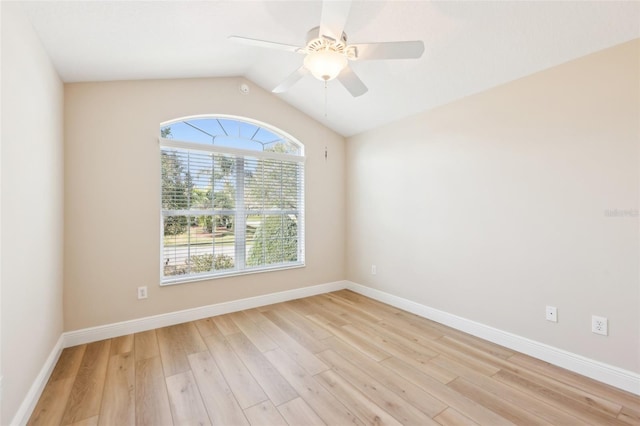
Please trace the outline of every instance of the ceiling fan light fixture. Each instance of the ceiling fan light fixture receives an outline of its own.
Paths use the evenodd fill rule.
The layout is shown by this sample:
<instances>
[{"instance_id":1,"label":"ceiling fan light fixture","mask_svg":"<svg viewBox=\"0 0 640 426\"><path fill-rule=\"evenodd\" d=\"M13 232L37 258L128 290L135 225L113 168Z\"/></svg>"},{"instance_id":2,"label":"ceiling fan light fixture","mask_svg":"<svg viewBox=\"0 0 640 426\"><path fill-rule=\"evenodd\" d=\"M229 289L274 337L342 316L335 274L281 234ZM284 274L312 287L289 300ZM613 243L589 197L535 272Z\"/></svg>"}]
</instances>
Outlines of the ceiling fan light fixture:
<instances>
[{"instance_id":1,"label":"ceiling fan light fixture","mask_svg":"<svg viewBox=\"0 0 640 426\"><path fill-rule=\"evenodd\" d=\"M304 60L304 66L311 72L313 76L322 81L328 81L337 77L343 69L347 66L348 62L347 58L344 54L328 49L309 52Z\"/></svg>"}]
</instances>

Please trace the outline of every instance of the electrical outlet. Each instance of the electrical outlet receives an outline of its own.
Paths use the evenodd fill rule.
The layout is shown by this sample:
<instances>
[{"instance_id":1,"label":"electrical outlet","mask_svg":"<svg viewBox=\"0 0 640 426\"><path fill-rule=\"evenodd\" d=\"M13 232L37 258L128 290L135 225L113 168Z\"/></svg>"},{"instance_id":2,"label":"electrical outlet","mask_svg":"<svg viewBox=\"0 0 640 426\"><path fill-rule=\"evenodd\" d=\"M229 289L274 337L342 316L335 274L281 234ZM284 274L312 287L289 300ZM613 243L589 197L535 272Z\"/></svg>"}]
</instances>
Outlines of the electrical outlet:
<instances>
[{"instance_id":1,"label":"electrical outlet","mask_svg":"<svg viewBox=\"0 0 640 426\"><path fill-rule=\"evenodd\" d=\"M547 306L546 309L546 320L553 322L557 322L558 321L557 314L557 307Z\"/></svg>"},{"instance_id":2,"label":"electrical outlet","mask_svg":"<svg viewBox=\"0 0 640 426\"><path fill-rule=\"evenodd\" d=\"M376 265L372 265L371 268L371 273L372 275L376 275L377 273L377 269Z\"/></svg>"},{"instance_id":3,"label":"electrical outlet","mask_svg":"<svg viewBox=\"0 0 640 426\"><path fill-rule=\"evenodd\" d=\"M608 319L604 317L601 317L593 315L592 318L592 332L596 334L599 334L607 336L608 334Z\"/></svg>"},{"instance_id":4,"label":"electrical outlet","mask_svg":"<svg viewBox=\"0 0 640 426\"><path fill-rule=\"evenodd\" d=\"M140 286L142 287L138 287L137 290L138 299L145 299L148 297L147 288L146 286Z\"/></svg>"}]
</instances>

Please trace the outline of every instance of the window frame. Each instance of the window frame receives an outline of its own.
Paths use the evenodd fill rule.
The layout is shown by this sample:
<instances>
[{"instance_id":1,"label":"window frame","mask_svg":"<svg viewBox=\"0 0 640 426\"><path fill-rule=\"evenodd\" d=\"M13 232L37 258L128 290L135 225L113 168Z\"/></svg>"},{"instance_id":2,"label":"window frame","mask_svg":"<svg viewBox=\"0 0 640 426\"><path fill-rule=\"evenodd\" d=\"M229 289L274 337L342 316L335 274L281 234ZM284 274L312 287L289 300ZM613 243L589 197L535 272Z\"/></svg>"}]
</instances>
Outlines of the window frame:
<instances>
[{"instance_id":1,"label":"window frame","mask_svg":"<svg viewBox=\"0 0 640 426\"><path fill-rule=\"evenodd\" d=\"M233 209L226 211L221 210L217 211L212 206L211 210L164 210L162 198L163 186L161 179L160 190L160 285L165 286L197 281L208 280L260 273L300 268L306 267L305 228L305 199L306 189L304 144L286 132L271 125L250 118L231 115L211 114L213 115L198 115L178 118L160 123L160 130L175 123L199 119L219 119L230 120L260 127L299 147L299 154L293 154L245 149L182 140L158 136L160 157L164 148L184 150L191 152L233 156L235 163L236 194L235 198L236 204ZM265 264L255 267L246 267L246 234L247 216L257 211L244 209L244 163L247 158L252 161L269 160L282 161L299 164L298 189L297 193L298 208L294 210L297 215L297 261L277 264ZM234 246L235 260L233 269L164 276L165 245L164 240L164 221L168 211L170 215L209 216L230 213L234 215ZM273 214L287 214L284 208L279 210L269 210ZM267 210L260 210L259 215L265 216ZM242 269L239 269L238 259L240 254ZM241 188L242 198L238 192L238 188Z\"/></svg>"}]
</instances>

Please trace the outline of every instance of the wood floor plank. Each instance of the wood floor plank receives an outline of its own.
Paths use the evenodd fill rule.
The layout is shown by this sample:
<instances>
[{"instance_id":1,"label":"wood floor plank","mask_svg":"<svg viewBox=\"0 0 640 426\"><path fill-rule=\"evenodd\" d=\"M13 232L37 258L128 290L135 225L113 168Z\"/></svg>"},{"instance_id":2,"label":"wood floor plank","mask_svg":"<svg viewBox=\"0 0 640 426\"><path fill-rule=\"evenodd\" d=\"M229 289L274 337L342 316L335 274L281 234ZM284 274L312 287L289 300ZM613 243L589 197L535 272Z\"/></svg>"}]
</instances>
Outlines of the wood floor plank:
<instances>
[{"instance_id":1,"label":"wood floor plank","mask_svg":"<svg viewBox=\"0 0 640 426\"><path fill-rule=\"evenodd\" d=\"M450 372L452 375L456 375L459 377L463 377L477 384L481 383L485 383L487 379L491 380L489 375L484 374L443 354L436 357L430 360L430 363Z\"/></svg>"},{"instance_id":2,"label":"wood floor plank","mask_svg":"<svg viewBox=\"0 0 640 426\"><path fill-rule=\"evenodd\" d=\"M263 319L270 321L284 331L301 345L314 354L326 350L327 348L323 341L318 339L312 335L307 333L306 329L301 326L302 318L287 310L281 309L279 310L273 310L265 311L261 313ZM330 337L327 332L325 337Z\"/></svg>"},{"instance_id":3,"label":"wood floor plank","mask_svg":"<svg viewBox=\"0 0 640 426\"><path fill-rule=\"evenodd\" d=\"M142 426L171 425L173 421L169 403L164 375L160 357L156 356L151 358L144 358L136 362L135 367L135 396L136 424Z\"/></svg>"},{"instance_id":4,"label":"wood floor plank","mask_svg":"<svg viewBox=\"0 0 640 426\"><path fill-rule=\"evenodd\" d=\"M523 368L541 375L552 378L607 400L616 402L635 411L640 412L640 396L621 390L559 367L520 353L517 353L508 359L509 362Z\"/></svg>"},{"instance_id":5,"label":"wood floor plank","mask_svg":"<svg viewBox=\"0 0 640 426\"><path fill-rule=\"evenodd\" d=\"M328 425L344 425L351 424L362 425L364 424L356 415L312 377L308 374L280 349L277 349L263 354L270 362L291 385L299 394L302 398L322 419Z\"/></svg>"},{"instance_id":6,"label":"wood floor plank","mask_svg":"<svg viewBox=\"0 0 640 426\"><path fill-rule=\"evenodd\" d=\"M396 324L400 326L429 338L430 339L435 339L441 337L447 333L449 329L444 326L438 328L439 324L437 323L407 312L399 310L392 314L384 314L384 321L390 324Z\"/></svg>"},{"instance_id":7,"label":"wood floor plank","mask_svg":"<svg viewBox=\"0 0 640 426\"><path fill-rule=\"evenodd\" d=\"M134 342L135 362L143 359L152 358L160 355L156 334L156 330L150 330L145 332L135 333L134 336Z\"/></svg>"},{"instance_id":8,"label":"wood floor plank","mask_svg":"<svg viewBox=\"0 0 640 426\"><path fill-rule=\"evenodd\" d=\"M476 426L479 425L467 417L463 415L454 409L449 407L433 419L443 426Z\"/></svg>"},{"instance_id":9,"label":"wood floor plank","mask_svg":"<svg viewBox=\"0 0 640 426\"><path fill-rule=\"evenodd\" d=\"M98 424L106 426L115 425L123 426L130 425L135 425L135 362L133 353L130 351L126 353L117 353L110 357L107 372L104 391L101 406L99 420ZM130 347L133 345L133 335L129 335L131 339Z\"/></svg>"},{"instance_id":10,"label":"wood floor plank","mask_svg":"<svg viewBox=\"0 0 640 426\"><path fill-rule=\"evenodd\" d=\"M400 314L405 314L406 312L387 304L378 301L354 292L350 290L339 290L341 291L332 292L337 296L355 303L364 309L377 311L381 315L386 317L393 316Z\"/></svg>"},{"instance_id":11,"label":"wood floor plank","mask_svg":"<svg viewBox=\"0 0 640 426\"><path fill-rule=\"evenodd\" d=\"M352 408L354 414L360 418L365 424L386 425L392 425L401 426L402 424L378 405L377 405L350 383L332 370L328 370L316 376L317 380L339 400L346 405Z\"/></svg>"},{"instance_id":12,"label":"wood floor plank","mask_svg":"<svg viewBox=\"0 0 640 426\"><path fill-rule=\"evenodd\" d=\"M581 421L590 424L623 425L623 422L600 411L579 402L559 392L552 390L509 371L501 370L492 377L508 385L529 393L535 397L544 401L549 404L558 408L577 418Z\"/></svg>"},{"instance_id":13,"label":"wood floor plank","mask_svg":"<svg viewBox=\"0 0 640 426\"><path fill-rule=\"evenodd\" d=\"M219 333L219 330L213 318L209 318L201 319L194 322L198 331L203 338Z\"/></svg>"},{"instance_id":14,"label":"wood floor plank","mask_svg":"<svg viewBox=\"0 0 640 426\"><path fill-rule=\"evenodd\" d=\"M480 339L462 332L459 332L454 335L450 334L446 335L449 339L455 340L485 352L489 355L498 358L506 360L514 355L514 351L494 343Z\"/></svg>"},{"instance_id":15,"label":"wood floor plank","mask_svg":"<svg viewBox=\"0 0 640 426\"><path fill-rule=\"evenodd\" d=\"M340 327L349 323L339 316L318 306L312 302L311 298L307 299L298 299L289 302L289 306L301 315L309 318L312 316L321 319L321 323L330 323L338 327ZM320 326L323 324L318 324L318 321L313 321Z\"/></svg>"},{"instance_id":16,"label":"wood floor plank","mask_svg":"<svg viewBox=\"0 0 640 426\"><path fill-rule=\"evenodd\" d=\"M380 328L372 327L368 327L361 324L356 325L354 324L342 327L342 328L372 343L385 352L400 359L407 360L412 363L423 364L428 364L430 359L438 355L438 353L432 350L426 348L399 336L394 336L387 331Z\"/></svg>"},{"instance_id":17,"label":"wood floor plank","mask_svg":"<svg viewBox=\"0 0 640 426\"><path fill-rule=\"evenodd\" d=\"M276 406L298 397L298 393L294 389L281 375L274 367L243 333L237 333L225 337L237 355L243 362L269 398Z\"/></svg>"},{"instance_id":18,"label":"wood floor plank","mask_svg":"<svg viewBox=\"0 0 640 426\"><path fill-rule=\"evenodd\" d=\"M173 420L175 425L186 426L195 425L202 426L211 425L208 415L194 377L192 371L186 371L165 378Z\"/></svg>"},{"instance_id":19,"label":"wood floor plank","mask_svg":"<svg viewBox=\"0 0 640 426\"><path fill-rule=\"evenodd\" d=\"M469 399L441 383L400 360L393 358L389 358L382 363L400 376L410 381L432 395L439 400L480 424L493 425L513 425L513 423L490 410Z\"/></svg>"},{"instance_id":20,"label":"wood floor plank","mask_svg":"<svg viewBox=\"0 0 640 426\"><path fill-rule=\"evenodd\" d=\"M270 337L255 323L243 312L238 312L228 315L247 338L262 352L264 352L278 348L278 344Z\"/></svg>"},{"instance_id":21,"label":"wood floor plank","mask_svg":"<svg viewBox=\"0 0 640 426\"><path fill-rule=\"evenodd\" d=\"M245 413L252 426L287 426L287 423L280 413L275 407L271 401L266 401L246 409Z\"/></svg>"},{"instance_id":22,"label":"wood floor plank","mask_svg":"<svg viewBox=\"0 0 640 426\"><path fill-rule=\"evenodd\" d=\"M461 336L459 337L471 336L464 332L434 321L415 316L414 321L417 317L417 320L412 322L412 326L418 328L422 328L426 327L431 330L435 330L441 333L443 336L456 337Z\"/></svg>"},{"instance_id":23,"label":"wood floor plank","mask_svg":"<svg viewBox=\"0 0 640 426\"><path fill-rule=\"evenodd\" d=\"M59 359L49 379L49 382L54 382L58 380L70 378L75 378L82 362L87 346L86 344L64 349L60 355Z\"/></svg>"},{"instance_id":24,"label":"wood floor plank","mask_svg":"<svg viewBox=\"0 0 640 426\"><path fill-rule=\"evenodd\" d=\"M321 426L326 424L306 402L300 397L298 397L277 407L282 416L289 425Z\"/></svg>"},{"instance_id":25,"label":"wood floor plank","mask_svg":"<svg viewBox=\"0 0 640 426\"><path fill-rule=\"evenodd\" d=\"M420 343L427 348L429 340L435 340L441 338L443 335L441 331L429 326L429 323L424 321L420 322L414 319L413 324L408 322L405 318L397 315L382 315L383 319L377 322L378 325L387 329L417 343ZM420 327L416 327L419 323Z\"/></svg>"},{"instance_id":26,"label":"wood floor plank","mask_svg":"<svg viewBox=\"0 0 640 426\"><path fill-rule=\"evenodd\" d=\"M123 354L125 353L132 352L134 348L134 334L130 334L111 339L111 355Z\"/></svg>"},{"instance_id":27,"label":"wood floor plank","mask_svg":"<svg viewBox=\"0 0 640 426\"><path fill-rule=\"evenodd\" d=\"M427 348L430 348L430 342L438 339L444 336L439 331L427 329L429 332L419 330L414 327L408 327L406 323L402 320L396 319L385 319L375 324L395 335L401 336L404 338Z\"/></svg>"},{"instance_id":28,"label":"wood floor plank","mask_svg":"<svg viewBox=\"0 0 640 426\"><path fill-rule=\"evenodd\" d=\"M434 416L446 408L446 405L436 399L419 387L394 373L383 365L372 360L354 350L340 341L339 339L332 338L327 340L333 351L357 366L362 370L379 381L386 387L417 408L431 417Z\"/></svg>"},{"instance_id":29,"label":"wood floor plank","mask_svg":"<svg viewBox=\"0 0 640 426\"><path fill-rule=\"evenodd\" d=\"M623 407L620 413L617 418L621 421L627 424L636 426L640 424L640 412L635 411L630 409L626 407Z\"/></svg>"},{"instance_id":30,"label":"wood floor plank","mask_svg":"<svg viewBox=\"0 0 640 426\"><path fill-rule=\"evenodd\" d=\"M435 378L442 383L447 383L455 379L457 375L435 365L430 362L432 358L424 356L419 352L419 346L414 346L413 349L409 348L404 348L400 346L396 346L389 344L388 346L395 357L402 360L428 375ZM434 354L433 352L427 352L430 356ZM376 326L381 326L379 322ZM327 342L331 341L327 338Z\"/></svg>"},{"instance_id":31,"label":"wood floor plank","mask_svg":"<svg viewBox=\"0 0 640 426\"><path fill-rule=\"evenodd\" d=\"M403 424L427 425L435 423L428 414L422 412L390 390L384 385L332 350L329 350L319 354L320 358L330 365L332 369L367 397L380 407L384 407L386 411L396 419ZM443 406L438 412L447 407Z\"/></svg>"},{"instance_id":32,"label":"wood floor plank","mask_svg":"<svg viewBox=\"0 0 640 426\"><path fill-rule=\"evenodd\" d=\"M501 357L497 357L490 353L482 349L468 343L462 340L445 335L432 344L438 348L437 344L441 344L449 349L456 351L456 357L460 354L464 354L469 357L488 366L499 369L504 369L514 371L518 371L518 367L513 364L509 361Z\"/></svg>"},{"instance_id":33,"label":"wood floor plank","mask_svg":"<svg viewBox=\"0 0 640 426\"><path fill-rule=\"evenodd\" d=\"M501 367L496 365L495 363L490 363L480 358L477 358L465 350L461 350L456 347L452 347L448 341L441 338L433 341L429 344L432 350L451 358L485 375L489 376L499 371Z\"/></svg>"},{"instance_id":34,"label":"wood floor plank","mask_svg":"<svg viewBox=\"0 0 640 426\"><path fill-rule=\"evenodd\" d=\"M62 419L65 409L75 378L74 376L53 381L49 381L42 394L34 410L28 423L28 426L57 426L61 424Z\"/></svg>"},{"instance_id":35,"label":"wood floor plank","mask_svg":"<svg viewBox=\"0 0 640 426\"><path fill-rule=\"evenodd\" d=\"M215 425L248 425L248 422L232 391L208 350L196 354L192 354L188 357L194 377L211 421Z\"/></svg>"},{"instance_id":36,"label":"wood floor plank","mask_svg":"<svg viewBox=\"0 0 640 426\"><path fill-rule=\"evenodd\" d=\"M267 400L267 396L261 387L221 333L219 332L204 339L214 359L221 370L223 375L236 397L241 408L245 409Z\"/></svg>"},{"instance_id":37,"label":"wood floor plank","mask_svg":"<svg viewBox=\"0 0 640 426\"><path fill-rule=\"evenodd\" d=\"M229 314L224 314L226 315L221 315L212 317L212 319L221 333L225 336L237 333L241 331L232 319Z\"/></svg>"},{"instance_id":38,"label":"wood floor plank","mask_svg":"<svg viewBox=\"0 0 640 426\"><path fill-rule=\"evenodd\" d=\"M278 342L278 346L282 349L310 374L313 375L317 374L328 369L328 366L317 357L288 334L271 321L267 320L260 323L259 328L273 340Z\"/></svg>"},{"instance_id":39,"label":"wood floor plank","mask_svg":"<svg viewBox=\"0 0 640 426\"><path fill-rule=\"evenodd\" d=\"M313 315L309 315L308 318L322 326L328 331L348 344L352 346L375 361L380 361L392 356L369 341L367 337L363 337L362 334L345 328L347 325L340 327L328 322L320 316L315 314Z\"/></svg>"},{"instance_id":40,"label":"wood floor plank","mask_svg":"<svg viewBox=\"0 0 640 426\"><path fill-rule=\"evenodd\" d=\"M339 321L344 321L345 325L350 324L355 321L361 321L361 319L348 310L343 308L335 303L330 299L326 298L325 295L316 295L307 299L312 303L313 303L316 315L321 315L326 316L329 320L336 325L339 325Z\"/></svg>"},{"instance_id":41,"label":"wood floor plank","mask_svg":"<svg viewBox=\"0 0 640 426\"><path fill-rule=\"evenodd\" d=\"M162 361L165 377L169 377L178 373L185 372L190 369L189 363L187 358L189 354L201 352L207 350L207 348L194 323L191 322L157 329L158 344Z\"/></svg>"},{"instance_id":42,"label":"wood floor plank","mask_svg":"<svg viewBox=\"0 0 640 426\"><path fill-rule=\"evenodd\" d=\"M445 356L439 356L431 361L442 367L458 373L458 374L481 388L496 395L505 402L510 404L515 407L521 407L552 424L563 425L568 425L580 423L578 419L554 407L547 404L542 401L492 378L479 373Z\"/></svg>"},{"instance_id":43,"label":"wood floor plank","mask_svg":"<svg viewBox=\"0 0 640 426\"><path fill-rule=\"evenodd\" d=\"M326 308L335 311L339 311L346 314L344 318L355 318L366 323L376 323L382 320L382 317L374 313L375 311L370 311L365 309L361 309L358 304L353 303L337 297L331 293L316 296L326 301Z\"/></svg>"},{"instance_id":44,"label":"wood floor plank","mask_svg":"<svg viewBox=\"0 0 640 426\"><path fill-rule=\"evenodd\" d=\"M62 421L63 425L71 424L75 422L99 415L100 403L102 398L106 374L110 351L111 340L98 341L87 345L85 352L70 394Z\"/></svg>"},{"instance_id":45,"label":"wood floor plank","mask_svg":"<svg viewBox=\"0 0 640 426\"><path fill-rule=\"evenodd\" d=\"M616 417L620 412L622 407L619 403L615 403L608 400L587 392L581 389L554 379L548 376L532 373L524 369L517 368L510 371L522 377L539 385L568 397L587 407L595 409L611 416Z\"/></svg>"},{"instance_id":46,"label":"wood floor plank","mask_svg":"<svg viewBox=\"0 0 640 426\"><path fill-rule=\"evenodd\" d=\"M295 324L305 333L316 340L320 340L333 336L328 331L311 321L291 306L291 302L286 302L279 305L277 309L266 311L275 311L284 318L286 318Z\"/></svg>"},{"instance_id":47,"label":"wood floor plank","mask_svg":"<svg viewBox=\"0 0 640 426\"><path fill-rule=\"evenodd\" d=\"M251 321L257 324L264 320L266 318L262 315L262 311L256 308L252 309L248 309L243 311ZM278 306L276 305L270 305L273 306ZM264 307L267 308L269 307Z\"/></svg>"},{"instance_id":48,"label":"wood floor plank","mask_svg":"<svg viewBox=\"0 0 640 426\"><path fill-rule=\"evenodd\" d=\"M461 394L516 424L539 425L552 425L544 419L538 417L518 406L513 405L496 395L486 391L463 378L460 377L446 385Z\"/></svg>"},{"instance_id":49,"label":"wood floor plank","mask_svg":"<svg viewBox=\"0 0 640 426\"><path fill-rule=\"evenodd\" d=\"M98 426L99 416L95 416L93 417L76 422L68 426Z\"/></svg>"},{"instance_id":50,"label":"wood floor plank","mask_svg":"<svg viewBox=\"0 0 640 426\"><path fill-rule=\"evenodd\" d=\"M402 328L409 329L422 335L431 338L439 338L444 334L442 330L434 327L437 323L430 321L416 315L393 307L347 290L342 292L337 292L339 296L357 302L363 309L374 310L384 319L379 322L386 322L399 325Z\"/></svg>"}]
</instances>

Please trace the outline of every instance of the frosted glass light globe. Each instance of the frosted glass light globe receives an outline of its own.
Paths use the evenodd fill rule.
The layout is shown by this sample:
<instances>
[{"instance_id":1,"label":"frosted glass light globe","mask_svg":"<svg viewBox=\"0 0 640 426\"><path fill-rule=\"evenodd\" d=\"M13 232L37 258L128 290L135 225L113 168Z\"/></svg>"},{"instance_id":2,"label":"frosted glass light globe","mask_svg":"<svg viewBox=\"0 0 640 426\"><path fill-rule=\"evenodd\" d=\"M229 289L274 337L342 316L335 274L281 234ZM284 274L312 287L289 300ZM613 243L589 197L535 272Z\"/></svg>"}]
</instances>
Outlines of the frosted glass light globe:
<instances>
[{"instance_id":1,"label":"frosted glass light globe","mask_svg":"<svg viewBox=\"0 0 640 426\"><path fill-rule=\"evenodd\" d=\"M319 50L308 54L304 60L304 65L312 74L316 78L323 81L328 81L336 78L347 65L348 61L345 55L331 50Z\"/></svg>"}]
</instances>

